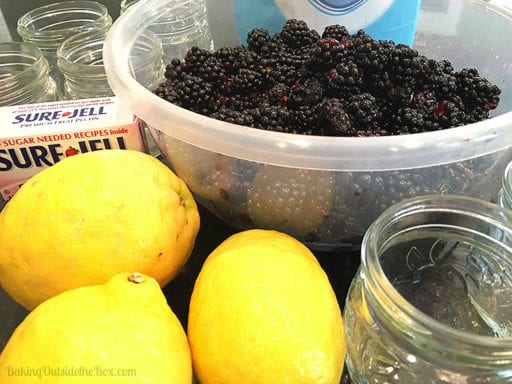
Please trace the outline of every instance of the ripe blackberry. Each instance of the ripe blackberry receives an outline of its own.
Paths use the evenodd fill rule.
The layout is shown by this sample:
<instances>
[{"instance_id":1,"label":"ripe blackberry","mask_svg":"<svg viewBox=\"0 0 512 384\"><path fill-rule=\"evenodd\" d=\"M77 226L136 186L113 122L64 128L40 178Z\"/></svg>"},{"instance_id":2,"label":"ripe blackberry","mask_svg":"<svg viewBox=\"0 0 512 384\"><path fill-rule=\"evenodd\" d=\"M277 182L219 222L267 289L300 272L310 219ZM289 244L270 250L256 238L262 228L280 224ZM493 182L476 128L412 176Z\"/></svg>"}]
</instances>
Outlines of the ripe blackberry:
<instances>
[{"instance_id":1,"label":"ripe blackberry","mask_svg":"<svg viewBox=\"0 0 512 384\"><path fill-rule=\"evenodd\" d=\"M324 88L321 82L316 79L312 78L310 79L306 79L303 84L299 84L291 89L290 96L288 104L291 108L295 108L302 107L313 106L321 102L324 96Z\"/></svg>"},{"instance_id":2,"label":"ripe blackberry","mask_svg":"<svg viewBox=\"0 0 512 384\"><path fill-rule=\"evenodd\" d=\"M164 74L165 78L170 79L170 80L177 79L182 75L183 71L183 65L180 59L173 59L170 63L166 65Z\"/></svg>"},{"instance_id":3,"label":"ripe blackberry","mask_svg":"<svg viewBox=\"0 0 512 384\"><path fill-rule=\"evenodd\" d=\"M210 84L214 87L216 87L221 83L226 80L226 73L222 64L216 57L209 56L196 71L196 75L202 78L206 82Z\"/></svg>"},{"instance_id":4,"label":"ripe blackberry","mask_svg":"<svg viewBox=\"0 0 512 384\"><path fill-rule=\"evenodd\" d=\"M408 107L400 108L390 120L388 124L388 130L394 134L402 135L403 134L410 134L431 131L438 129L439 125L430 119L421 111Z\"/></svg>"},{"instance_id":5,"label":"ripe blackberry","mask_svg":"<svg viewBox=\"0 0 512 384\"><path fill-rule=\"evenodd\" d=\"M254 68L258 63L260 59L259 55L255 52L251 51L246 47L242 45L238 45L233 47L222 47L217 50L212 55L217 58L220 62L224 69L227 74L234 74L238 72L241 68Z\"/></svg>"},{"instance_id":6,"label":"ripe blackberry","mask_svg":"<svg viewBox=\"0 0 512 384\"><path fill-rule=\"evenodd\" d=\"M211 56L210 52L204 49L194 46L189 49L184 56L184 60L185 70L188 74L197 75L199 70L202 66L205 61Z\"/></svg>"},{"instance_id":7,"label":"ripe blackberry","mask_svg":"<svg viewBox=\"0 0 512 384\"><path fill-rule=\"evenodd\" d=\"M452 98L440 101L433 115L434 121L439 123L442 128L447 128L456 127L464 124L467 119L464 105L460 97L454 96Z\"/></svg>"},{"instance_id":8,"label":"ripe blackberry","mask_svg":"<svg viewBox=\"0 0 512 384\"><path fill-rule=\"evenodd\" d=\"M429 59L411 47L386 40L375 40L362 29L350 35L345 27L338 25L326 26L321 37L302 20L289 19L280 32L273 35L263 28L255 28L247 36L247 46L222 47L212 53L196 47L191 48L182 60L176 59L167 65L165 71L166 81L153 90L159 97L195 112L207 115L216 113L240 121L240 117L227 114L226 109L252 115L255 121L265 121L264 128L273 127L281 131L304 134L369 136L412 133L448 128L487 119L490 111L499 103L500 89L471 68L455 71L450 61ZM343 106L336 105L338 99Z\"/></svg>"},{"instance_id":9,"label":"ripe blackberry","mask_svg":"<svg viewBox=\"0 0 512 384\"><path fill-rule=\"evenodd\" d=\"M422 74L428 66L428 60L411 47L404 44L397 44L390 52L390 56L388 62L387 69L393 77L394 83L415 88L422 78Z\"/></svg>"},{"instance_id":10,"label":"ripe blackberry","mask_svg":"<svg viewBox=\"0 0 512 384\"><path fill-rule=\"evenodd\" d=\"M253 126L253 120L252 115L242 112L234 110L227 108L222 108L217 111L211 114L210 117L219 120L225 121L231 123L247 126Z\"/></svg>"},{"instance_id":11,"label":"ripe blackberry","mask_svg":"<svg viewBox=\"0 0 512 384\"><path fill-rule=\"evenodd\" d=\"M335 97L340 97L344 96L347 97L352 94L360 93L363 85L363 72L353 61L345 61L340 63L333 68L325 72L326 89L329 95Z\"/></svg>"},{"instance_id":12,"label":"ripe blackberry","mask_svg":"<svg viewBox=\"0 0 512 384\"><path fill-rule=\"evenodd\" d=\"M176 93L178 95L179 105L199 113L208 105L212 93L212 89L211 85L205 82L199 77L191 75L184 75L182 81L173 84L172 88Z\"/></svg>"},{"instance_id":13,"label":"ripe blackberry","mask_svg":"<svg viewBox=\"0 0 512 384\"><path fill-rule=\"evenodd\" d=\"M176 105L181 106L181 103L179 95L174 89L171 81L167 80L159 85L154 92L156 95L165 100Z\"/></svg>"},{"instance_id":14,"label":"ripe blackberry","mask_svg":"<svg viewBox=\"0 0 512 384\"><path fill-rule=\"evenodd\" d=\"M350 37L348 49L351 60L357 64L367 74L378 73L383 71L388 63L390 55L390 51L395 47L391 42L374 40L373 38L362 31L360 31Z\"/></svg>"},{"instance_id":15,"label":"ripe blackberry","mask_svg":"<svg viewBox=\"0 0 512 384\"><path fill-rule=\"evenodd\" d=\"M255 28L248 32L247 41L248 49L252 51L260 53L263 46L270 42L271 38L269 31L263 28Z\"/></svg>"},{"instance_id":16,"label":"ripe blackberry","mask_svg":"<svg viewBox=\"0 0 512 384\"><path fill-rule=\"evenodd\" d=\"M345 110L345 105L341 100L334 98L326 98L318 105L318 113L319 119L318 126L321 133L327 136L347 136L351 135L352 128L352 121L349 115Z\"/></svg>"},{"instance_id":17,"label":"ripe blackberry","mask_svg":"<svg viewBox=\"0 0 512 384\"><path fill-rule=\"evenodd\" d=\"M305 21L296 19L288 19L284 25L279 34L280 39L288 46L293 48L296 47L300 47L309 46L315 44L320 37L317 31L311 30Z\"/></svg>"},{"instance_id":18,"label":"ripe blackberry","mask_svg":"<svg viewBox=\"0 0 512 384\"><path fill-rule=\"evenodd\" d=\"M355 129L359 131L363 131L367 130L372 131L377 130L381 124L381 112L376 98L368 93L362 93L351 96L347 105L347 111L353 120Z\"/></svg>"},{"instance_id":19,"label":"ripe blackberry","mask_svg":"<svg viewBox=\"0 0 512 384\"><path fill-rule=\"evenodd\" d=\"M291 113L287 108L263 103L259 107L255 108L250 111L255 127L267 130L289 133L291 124Z\"/></svg>"},{"instance_id":20,"label":"ripe blackberry","mask_svg":"<svg viewBox=\"0 0 512 384\"><path fill-rule=\"evenodd\" d=\"M341 42L343 39L347 38L350 34L347 28L344 26L337 24L333 25L329 25L325 27L323 32L321 36L321 38L325 39L326 38L332 38L337 40Z\"/></svg>"},{"instance_id":21,"label":"ripe blackberry","mask_svg":"<svg viewBox=\"0 0 512 384\"><path fill-rule=\"evenodd\" d=\"M234 87L236 91L243 93L251 92L259 88L262 81L262 77L260 73L256 71L249 69L241 68L233 77L232 82Z\"/></svg>"},{"instance_id":22,"label":"ripe blackberry","mask_svg":"<svg viewBox=\"0 0 512 384\"><path fill-rule=\"evenodd\" d=\"M345 48L337 39L332 38L319 39L314 48L311 50L309 59L307 63L310 70L319 72L333 68L337 65L342 62L347 53Z\"/></svg>"},{"instance_id":23,"label":"ripe blackberry","mask_svg":"<svg viewBox=\"0 0 512 384\"><path fill-rule=\"evenodd\" d=\"M435 92L427 89L422 91L416 92L410 97L408 106L415 109L421 113L425 116L432 117L438 106L437 98Z\"/></svg>"},{"instance_id":24,"label":"ripe blackberry","mask_svg":"<svg viewBox=\"0 0 512 384\"><path fill-rule=\"evenodd\" d=\"M489 110L495 109L499 102L500 89L495 85L491 83L486 79L480 76L478 70L471 68L467 68L454 73L457 80L458 90L457 94L461 97L466 106L470 108L483 108Z\"/></svg>"},{"instance_id":25,"label":"ripe blackberry","mask_svg":"<svg viewBox=\"0 0 512 384\"><path fill-rule=\"evenodd\" d=\"M283 82L280 82L273 86L268 92L268 100L271 105L286 106L288 102L290 95L291 91L291 87L287 85Z\"/></svg>"},{"instance_id":26,"label":"ripe blackberry","mask_svg":"<svg viewBox=\"0 0 512 384\"><path fill-rule=\"evenodd\" d=\"M314 135L319 131L318 126L319 118L317 108L312 108L309 106L301 106L290 110L290 126L289 133L295 133L309 135Z\"/></svg>"}]
</instances>

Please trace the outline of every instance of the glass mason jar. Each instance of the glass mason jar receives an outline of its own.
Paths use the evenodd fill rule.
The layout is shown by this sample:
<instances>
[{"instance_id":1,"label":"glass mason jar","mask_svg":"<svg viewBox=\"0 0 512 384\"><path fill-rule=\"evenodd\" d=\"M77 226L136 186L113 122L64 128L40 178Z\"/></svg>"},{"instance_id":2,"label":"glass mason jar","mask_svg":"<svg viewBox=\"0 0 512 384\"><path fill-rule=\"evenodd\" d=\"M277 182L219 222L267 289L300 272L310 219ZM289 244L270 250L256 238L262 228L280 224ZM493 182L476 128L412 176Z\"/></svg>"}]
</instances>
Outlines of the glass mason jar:
<instances>
[{"instance_id":1,"label":"glass mason jar","mask_svg":"<svg viewBox=\"0 0 512 384\"><path fill-rule=\"evenodd\" d=\"M5 106L43 102L56 100L56 86L54 81L49 75L49 65L39 48L32 44L21 42L4 42L0 44L0 106Z\"/></svg>"},{"instance_id":2,"label":"glass mason jar","mask_svg":"<svg viewBox=\"0 0 512 384\"><path fill-rule=\"evenodd\" d=\"M25 42L30 42L39 47L47 59L50 66L50 74L57 82L60 90L62 77L57 68L57 58L56 53L57 49L64 40L72 35L83 31L94 30L107 31L112 23L112 19L105 5L95 1L85 0L70 0L66 1L57 2L36 8L26 13L19 18L17 24L17 32Z\"/></svg>"},{"instance_id":3,"label":"glass mason jar","mask_svg":"<svg viewBox=\"0 0 512 384\"><path fill-rule=\"evenodd\" d=\"M500 191L497 199L497 203L501 206L510 210L512 210L512 161L506 167L503 175L502 182L502 187Z\"/></svg>"},{"instance_id":4,"label":"glass mason jar","mask_svg":"<svg viewBox=\"0 0 512 384\"><path fill-rule=\"evenodd\" d=\"M403 201L389 208L367 230L361 246L361 265L349 289L344 310L347 344L347 368L353 383L387 383L422 384L433 383L496 384L512 382L512 247L509 241L512 230L512 212L489 202L469 197L445 195L419 197ZM507 236L492 236L504 232Z\"/></svg>"},{"instance_id":5,"label":"glass mason jar","mask_svg":"<svg viewBox=\"0 0 512 384\"><path fill-rule=\"evenodd\" d=\"M63 98L68 99L81 99L114 95L109 85L103 62L103 48L106 32L93 30L75 34L66 39L57 50L57 64L60 71L63 75ZM155 89L162 80L163 76L162 50L160 41L155 34L147 30L138 37L134 44L131 61L134 72L134 77L143 85L150 89Z\"/></svg>"},{"instance_id":6,"label":"glass mason jar","mask_svg":"<svg viewBox=\"0 0 512 384\"><path fill-rule=\"evenodd\" d=\"M162 40L163 54L163 60L165 64L170 63L172 59L179 58L183 58L188 49L194 46L209 50L213 50L214 46L208 21L206 4L205 0L169 0L168 5L163 13L148 27ZM139 0L122 0L120 6L120 13L123 14L127 9Z\"/></svg>"},{"instance_id":7,"label":"glass mason jar","mask_svg":"<svg viewBox=\"0 0 512 384\"><path fill-rule=\"evenodd\" d=\"M106 35L104 31L91 30L78 33L67 38L57 49L57 65L63 76L61 94L61 99L81 99L98 97L115 96L109 85L104 66L103 57L103 47ZM136 40L133 46L130 59L135 79L147 88L151 90L155 89L164 78L164 68L162 60L162 48L160 40L151 30L145 30ZM160 155L157 146L148 130L144 128L142 133L147 152L156 157Z\"/></svg>"}]
</instances>

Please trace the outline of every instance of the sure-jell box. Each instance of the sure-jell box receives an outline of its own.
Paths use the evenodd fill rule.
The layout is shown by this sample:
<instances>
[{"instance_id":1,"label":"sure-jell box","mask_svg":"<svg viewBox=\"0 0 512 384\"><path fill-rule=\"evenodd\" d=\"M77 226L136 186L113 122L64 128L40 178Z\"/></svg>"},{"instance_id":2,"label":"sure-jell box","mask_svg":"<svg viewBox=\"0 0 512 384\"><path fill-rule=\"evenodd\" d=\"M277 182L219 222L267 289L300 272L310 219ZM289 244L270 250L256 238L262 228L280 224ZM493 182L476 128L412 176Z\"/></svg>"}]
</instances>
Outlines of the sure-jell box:
<instances>
[{"instance_id":1,"label":"sure-jell box","mask_svg":"<svg viewBox=\"0 0 512 384\"><path fill-rule=\"evenodd\" d=\"M0 107L0 196L0 205L11 198L24 182L37 173L67 157L86 152L107 149L129 149L145 151L144 139L138 121L131 111L121 104L117 97L97 98L61 101L4 107Z\"/></svg>"}]
</instances>

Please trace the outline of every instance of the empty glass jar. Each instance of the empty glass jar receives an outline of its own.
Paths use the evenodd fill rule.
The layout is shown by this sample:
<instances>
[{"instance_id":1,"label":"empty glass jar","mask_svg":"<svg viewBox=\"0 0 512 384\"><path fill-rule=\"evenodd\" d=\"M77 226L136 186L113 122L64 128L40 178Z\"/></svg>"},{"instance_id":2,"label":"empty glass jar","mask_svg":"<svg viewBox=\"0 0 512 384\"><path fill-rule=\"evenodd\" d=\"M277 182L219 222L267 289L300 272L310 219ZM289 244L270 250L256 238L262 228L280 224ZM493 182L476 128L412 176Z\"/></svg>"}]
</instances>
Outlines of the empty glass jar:
<instances>
[{"instance_id":1,"label":"empty glass jar","mask_svg":"<svg viewBox=\"0 0 512 384\"><path fill-rule=\"evenodd\" d=\"M194 46L209 50L214 48L210 29L208 24L206 3L205 0L169 0L166 9L158 18L156 22L152 23L149 27L162 41L164 63L169 64L173 58L183 58L188 49ZM122 0L120 6L120 14L124 13L127 9L139 0Z\"/></svg>"},{"instance_id":2,"label":"empty glass jar","mask_svg":"<svg viewBox=\"0 0 512 384\"><path fill-rule=\"evenodd\" d=\"M504 172L502 180L502 187L499 194L497 201L499 205L505 208L512 210L512 161L507 166Z\"/></svg>"},{"instance_id":3,"label":"empty glass jar","mask_svg":"<svg viewBox=\"0 0 512 384\"><path fill-rule=\"evenodd\" d=\"M95 1L85 0L69 0L48 4L34 9L26 13L19 18L17 24L17 30L23 41L32 43L39 47L45 56L49 63L51 76L55 78L60 89L62 77L57 68L57 59L56 52L61 43L70 36L79 32L92 30L105 31L112 25L112 19L105 5Z\"/></svg>"},{"instance_id":4,"label":"empty glass jar","mask_svg":"<svg viewBox=\"0 0 512 384\"><path fill-rule=\"evenodd\" d=\"M401 202L385 211L370 227L364 236L361 252L361 266L352 283L346 300L344 314L347 342L347 368L354 383L391 383L418 384L433 383L496 384L512 382L512 249L509 241L512 230L512 212L489 202L468 197L445 195L419 197ZM495 237L493 233L504 233L504 237Z\"/></svg>"},{"instance_id":5,"label":"empty glass jar","mask_svg":"<svg viewBox=\"0 0 512 384\"><path fill-rule=\"evenodd\" d=\"M59 47L57 51L57 61L58 67L63 76L63 99L79 99L109 96L114 96L109 85L103 62L103 48L106 32L93 30L75 34L65 40ZM161 42L155 34L147 30L139 36L134 45L131 60L134 76L140 83L150 89L155 89L163 77L163 65L161 57Z\"/></svg>"},{"instance_id":6,"label":"empty glass jar","mask_svg":"<svg viewBox=\"0 0 512 384\"><path fill-rule=\"evenodd\" d=\"M43 102L56 100L56 86L54 81L49 75L49 66L47 61L39 48L32 44L20 42L5 42L0 44L0 106L5 106Z\"/></svg>"}]
</instances>

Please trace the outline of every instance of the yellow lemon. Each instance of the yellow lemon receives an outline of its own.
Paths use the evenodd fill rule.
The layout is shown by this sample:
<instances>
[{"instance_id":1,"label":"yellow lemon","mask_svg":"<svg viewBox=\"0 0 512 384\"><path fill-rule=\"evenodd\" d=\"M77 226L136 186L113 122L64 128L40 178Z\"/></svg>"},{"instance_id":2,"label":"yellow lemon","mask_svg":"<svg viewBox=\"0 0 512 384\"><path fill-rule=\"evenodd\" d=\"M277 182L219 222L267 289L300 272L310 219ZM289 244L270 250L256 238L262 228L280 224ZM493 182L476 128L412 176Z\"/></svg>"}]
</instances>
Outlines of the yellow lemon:
<instances>
[{"instance_id":1,"label":"yellow lemon","mask_svg":"<svg viewBox=\"0 0 512 384\"><path fill-rule=\"evenodd\" d=\"M293 237L277 231L256 229L240 232L228 238L209 254L196 280L190 302L187 330L192 356L194 371L201 384L217 383L230 384L303 384L339 384L342 375L345 353L345 341L342 315L334 292L327 276L314 256L305 246Z\"/></svg>"},{"instance_id":2,"label":"yellow lemon","mask_svg":"<svg viewBox=\"0 0 512 384\"><path fill-rule=\"evenodd\" d=\"M43 301L67 289L103 283L116 273L136 270L151 276L164 286L179 272L192 251L199 228L199 215L197 206L186 184L160 161L145 153L129 150L103 150L68 157L35 175L22 186L0 214L0 283L13 299L28 309L32 309Z\"/></svg>"},{"instance_id":3,"label":"yellow lemon","mask_svg":"<svg viewBox=\"0 0 512 384\"><path fill-rule=\"evenodd\" d=\"M113 384L117 383L192 384L192 369L190 351L184 328L168 305L158 283L149 276L138 273L122 273L116 275L103 285L87 286L66 291L42 303L23 320L8 341L0 356L0 380L2 384L60 383L95 384L104 383Z\"/></svg>"}]
</instances>

